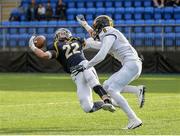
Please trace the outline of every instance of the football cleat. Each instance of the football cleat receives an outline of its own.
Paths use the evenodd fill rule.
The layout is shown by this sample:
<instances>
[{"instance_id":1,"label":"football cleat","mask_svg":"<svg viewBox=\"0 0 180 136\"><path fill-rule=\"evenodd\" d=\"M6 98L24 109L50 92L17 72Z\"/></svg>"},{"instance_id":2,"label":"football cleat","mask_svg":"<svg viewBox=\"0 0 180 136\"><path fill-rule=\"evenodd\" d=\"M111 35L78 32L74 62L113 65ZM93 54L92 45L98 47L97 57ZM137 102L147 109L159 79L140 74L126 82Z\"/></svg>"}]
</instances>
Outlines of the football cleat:
<instances>
[{"instance_id":1,"label":"football cleat","mask_svg":"<svg viewBox=\"0 0 180 136\"><path fill-rule=\"evenodd\" d=\"M109 103L105 103L102 105L102 109L108 111L112 112L116 111L115 107L111 104Z\"/></svg>"},{"instance_id":2,"label":"football cleat","mask_svg":"<svg viewBox=\"0 0 180 136\"><path fill-rule=\"evenodd\" d=\"M139 87L138 85L139 90L138 99L139 103L139 107L142 108L144 105L145 99L145 95L146 87L144 85L140 85Z\"/></svg>"},{"instance_id":3,"label":"football cleat","mask_svg":"<svg viewBox=\"0 0 180 136\"><path fill-rule=\"evenodd\" d=\"M142 122L141 119L137 118L133 119L130 119L128 125L124 128L122 129L135 129L141 126L142 126Z\"/></svg>"}]
</instances>

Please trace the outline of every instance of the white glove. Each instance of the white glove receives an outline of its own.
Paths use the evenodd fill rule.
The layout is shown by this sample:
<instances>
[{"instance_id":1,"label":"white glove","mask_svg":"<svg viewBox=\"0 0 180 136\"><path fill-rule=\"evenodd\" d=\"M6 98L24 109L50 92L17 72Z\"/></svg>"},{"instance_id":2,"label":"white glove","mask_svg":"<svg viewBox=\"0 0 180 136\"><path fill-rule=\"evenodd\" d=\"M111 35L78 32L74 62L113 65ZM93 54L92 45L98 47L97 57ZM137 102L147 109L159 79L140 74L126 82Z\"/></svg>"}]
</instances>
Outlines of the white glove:
<instances>
[{"instance_id":1,"label":"white glove","mask_svg":"<svg viewBox=\"0 0 180 136\"><path fill-rule=\"evenodd\" d=\"M34 52L36 48L37 50L37 48L34 44L34 38L37 36L32 36L29 41L29 45L30 49Z\"/></svg>"},{"instance_id":2,"label":"white glove","mask_svg":"<svg viewBox=\"0 0 180 136\"><path fill-rule=\"evenodd\" d=\"M92 29L91 26L89 26L83 15L78 15L77 14L76 19L79 23L81 25L85 28L88 32Z\"/></svg>"}]
</instances>

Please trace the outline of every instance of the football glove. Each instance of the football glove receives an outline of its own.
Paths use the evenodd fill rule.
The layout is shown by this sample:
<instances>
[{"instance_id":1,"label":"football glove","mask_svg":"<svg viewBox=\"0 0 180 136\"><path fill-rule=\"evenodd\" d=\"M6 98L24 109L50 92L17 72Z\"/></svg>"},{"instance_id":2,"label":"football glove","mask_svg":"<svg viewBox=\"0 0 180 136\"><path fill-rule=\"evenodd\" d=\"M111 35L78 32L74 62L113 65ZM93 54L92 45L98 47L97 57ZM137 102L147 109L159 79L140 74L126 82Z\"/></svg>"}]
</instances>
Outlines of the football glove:
<instances>
[{"instance_id":1,"label":"football glove","mask_svg":"<svg viewBox=\"0 0 180 136\"><path fill-rule=\"evenodd\" d=\"M36 48L36 46L34 44L34 38L37 37L33 35L30 39L29 41L29 45L30 49L34 52Z\"/></svg>"},{"instance_id":2,"label":"football glove","mask_svg":"<svg viewBox=\"0 0 180 136\"><path fill-rule=\"evenodd\" d=\"M81 72L83 72L86 68L82 65L77 65L70 68L71 75L72 74L74 76L75 76Z\"/></svg>"}]
</instances>

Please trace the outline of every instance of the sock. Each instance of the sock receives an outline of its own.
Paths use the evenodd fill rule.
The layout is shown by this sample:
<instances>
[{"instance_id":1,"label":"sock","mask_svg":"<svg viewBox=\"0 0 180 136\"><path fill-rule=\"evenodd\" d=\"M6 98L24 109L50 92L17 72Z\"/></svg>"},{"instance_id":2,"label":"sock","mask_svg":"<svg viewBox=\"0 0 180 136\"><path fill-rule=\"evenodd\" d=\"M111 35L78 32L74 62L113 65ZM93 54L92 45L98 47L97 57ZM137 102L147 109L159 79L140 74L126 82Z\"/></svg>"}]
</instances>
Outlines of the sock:
<instances>
[{"instance_id":1,"label":"sock","mask_svg":"<svg viewBox=\"0 0 180 136\"><path fill-rule=\"evenodd\" d=\"M111 104L112 103L108 95L107 94L107 93L101 85L96 85L98 86L93 87L93 91L94 90L96 94L98 94L100 98L105 102L103 103L110 103Z\"/></svg>"},{"instance_id":2,"label":"sock","mask_svg":"<svg viewBox=\"0 0 180 136\"><path fill-rule=\"evenodd\" d=\"M127 92L126 93L128 92L129 93L134 93L136 95L140 94L139 93L139 88L137 86L127 85L122 89L121 93Z\"/></svg>"},{"instance_id":3,"label":"sock","mask_svg":"<svg viewBox=\"0 0 180 136\"><path fill-rule=\"evenodd\" d=\"M137 118L137 117L134 111L132 110L127 101L119 92L111 91L107 91L109 92L111 97L115 100L118 106L125 112L129 119L132 119Z\"/></svg>"},{"instance_id":4,"label":"sock","mask_svg":"<svg viewBox=\"0 0 180 136\"><path fill-rule=\"evenodd\" d=\"M105 103L101 101L97 101L95 102L94 103L93 107L90 112L90 113L95 112L101 109L103 104Z\"/></svg>"}]
</instances>

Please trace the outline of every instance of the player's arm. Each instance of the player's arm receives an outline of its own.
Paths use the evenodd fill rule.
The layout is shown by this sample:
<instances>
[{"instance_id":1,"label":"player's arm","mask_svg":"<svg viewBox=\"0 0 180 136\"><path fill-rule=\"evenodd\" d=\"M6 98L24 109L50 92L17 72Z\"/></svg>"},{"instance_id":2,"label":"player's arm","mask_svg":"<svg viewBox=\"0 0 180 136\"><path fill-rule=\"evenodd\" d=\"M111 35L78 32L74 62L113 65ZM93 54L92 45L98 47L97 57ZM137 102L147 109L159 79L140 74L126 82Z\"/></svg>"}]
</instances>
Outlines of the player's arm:
<instances>
[{"instance_id":1,"label":"player's arm","mask_svg":"<svg viewBox=\"0 0 180 136\"><path fill-rule=\"evenodd\" d=\"M78 22L79 22L81 26L83 26L90 35L92 38L93 36L94 31L92 27L88 24L83 15L77 15L76 18Z\"/></svg>"},{"instance_id":2,"label":"player's arm","mask_svg":"<svg viewBox=\"0 0 180 136\"><path fill-rule=\"evenodd\" d=\"M93 38L89 38L84 40L85 41L85 45L87 45L83 48L86 49L90 48L99 50L101 48L101 44L103 44L99 41L95 41Z\"/></svg>"},{"instance_id":3,"label":"player's arm","mask_svg":"<svg viewBox=\"0 0 180 136\"><path fill-rule=\"evenodd\" d=\"M54 55L55 57L55 51L54 53L50 51L48 51L44 52L44 51L38 48L34 45L34 40L35 36L32 36L29 41L29 46L30 48L35 54L37 56L40 58L45 59L49 59L53 58Z\"/></svg>"},{"instance_id":4,"label":"player's arm","mask_svg":"<svg viewBox=\"0 0 180 136\"><path fill-rule=\"evenodd\" d=\"M109 51L113 44L116 39L117 38L113 35L109 35L107 36L106 36L103 38L102 45L101 49L99 51L94 58L89 61L85 67L86 68L88 69L89 68L94 66L104 60Z\"/></svg>"}]
</instances>

